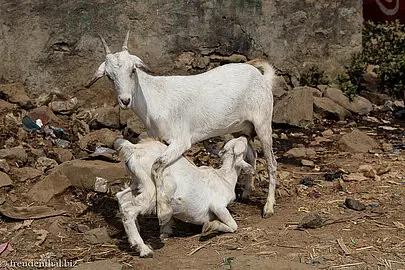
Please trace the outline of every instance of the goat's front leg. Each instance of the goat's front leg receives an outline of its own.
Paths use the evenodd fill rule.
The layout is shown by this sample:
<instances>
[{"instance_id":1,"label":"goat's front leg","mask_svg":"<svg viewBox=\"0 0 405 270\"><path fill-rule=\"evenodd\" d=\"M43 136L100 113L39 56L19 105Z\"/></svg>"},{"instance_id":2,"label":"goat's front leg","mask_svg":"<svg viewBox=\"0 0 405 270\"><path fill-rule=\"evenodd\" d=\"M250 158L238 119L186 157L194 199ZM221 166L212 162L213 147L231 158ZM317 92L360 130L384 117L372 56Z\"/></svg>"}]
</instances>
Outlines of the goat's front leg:
<instances>
[{"instance_id":1,"label":"goat's front leg","mask_svg":"<svg viewBox=\"0 0 405 270\"><path fill-rule=\"evenodd\" d=\"M162 226L161 225L160 232L160 239L163 240L167 239L168 237L172 235L172 227L174 223L174 219L172 217L167 223Z\"/></svg>"},{"instance_id":2,"label":"goat's front leg","mask_svg":"<svg viewBox=\"0 0 405 270\"><path fill-rule=\"evenodd\" d=\"M162 177L164 169L169 165L178 159L183 153L185 151L191 147L191 142L175 141L169 145L159 158L157 158L152 167L152 178L155 183L156 187L156 206L157 214L159 221L159 225L161 226L169 222L172 216L173 212L171 206L171 202L170 197L166 194L164 190Z\"/></svg>"},{"instance_id":3,"label":"goat's front leg","mask_svg":"<svg viewBox=\"0 0 405 270\"><path fill-rule=\"evenodd\" d=\"M134 200L131 188L126 189L117 193L116 196L118 200L120 211L122 215L122 220L125 230L127 234L129 243L130 243L131 247L135 247L140 254L140 257L152 257L153 253L152 249L145 244L139 233L139 227L137 224L137 217L142 207L142 203L137 206L137 201L140 202L147 203L149 198L144 198L143 194L138 195Z\"/></svg>"},{"instance_id":4,"label":"goat's front leg","mask_svg":"<svg viewBox=\"0 0 405 270\"><path fill-rule=\"evenodd\" d=\"M202 229L203 234L208 234L214 232L235 232L237 229L237 224L229 212L229 211L225 206L224 208L210 207L210 211L211 211L216 215L219 220L216 220L208 222L203 225L203 231Z\"/></svg>"}]
</instances>

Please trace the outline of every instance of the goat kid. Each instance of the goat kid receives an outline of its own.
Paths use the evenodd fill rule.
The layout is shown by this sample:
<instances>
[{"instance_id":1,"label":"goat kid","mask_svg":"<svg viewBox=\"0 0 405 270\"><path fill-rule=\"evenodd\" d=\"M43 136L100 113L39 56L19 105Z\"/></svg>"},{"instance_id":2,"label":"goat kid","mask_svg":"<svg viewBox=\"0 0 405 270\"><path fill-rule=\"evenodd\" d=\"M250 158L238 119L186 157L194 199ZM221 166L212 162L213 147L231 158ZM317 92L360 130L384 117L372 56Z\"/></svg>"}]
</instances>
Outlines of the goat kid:
<instances>
[{"instance_id":1,"label":"goat kid","mask_svg":"<svg viewBox=\"0 0 405 270\"><path fill-rule=\"evenodd\" d=\"M267 200L263 210L263 216L267 217L274 213L276 179L276 162L272 147L272 124L273 102L272 86L275 75L274 69L264 60L252 60L247 63L229 64L218 67L202 74L189 76L151 76L142 70L145 66L141 59L128 53L129 30L121 52L112 54L104 39L100 36L106 55L106 61L101 64L88 86L89 87L106 74L114 84L119 105L124 109L132 108L144 124L149 136L165 141L169 145L155 161L152 167L152 178L156 184L157 214L159 218L159 223L163 225L171 219L172 211L169 198L163 192L162 174L165 168L180 157L193 144L217 136L221 136L229 133L247 136L251 138L256 134L261 142L269 173L269 187ZM245 160L251 165L255 165L256 155L249 144L250 153ZM245 187L244 197L248 197L251 186L251 175L245 179Z\"/></svg>"},{"instance_id":2,"label":"goat kid","mask_svg":"<svg viewBox=\"0 0 405 270\"><path fill-rule=\"evenodd\" d=\"M235 199L235 187L241 168L246 173L252 174L254 171L252 166L243 160L248 150L247 139L243 137L233 139L226 143L220 155L222 163L221 168L217 169L210 167L198 167L183 157L167 167L163 174L163 190L170 200L173 211L173 217L189 223L203 225L203 232L234 232L238 226L226 207L231 202ZM116 194L119 204L125 230L128 236L129 243L139 251L141 257L153 256L153 252L143 241L139 234L139 228L136 221L138 214L142 215L156 213L155 194L155 186L151 178L151 169L155 160L164 152L167 146L160 142L152 140L145 140L135 145L124 139L118 139L113 146L119 151L132 175L132 181L131 186ZM165 238L171 234L173 219L161 227L161 237Z\"/></svg>"}]
</instances>

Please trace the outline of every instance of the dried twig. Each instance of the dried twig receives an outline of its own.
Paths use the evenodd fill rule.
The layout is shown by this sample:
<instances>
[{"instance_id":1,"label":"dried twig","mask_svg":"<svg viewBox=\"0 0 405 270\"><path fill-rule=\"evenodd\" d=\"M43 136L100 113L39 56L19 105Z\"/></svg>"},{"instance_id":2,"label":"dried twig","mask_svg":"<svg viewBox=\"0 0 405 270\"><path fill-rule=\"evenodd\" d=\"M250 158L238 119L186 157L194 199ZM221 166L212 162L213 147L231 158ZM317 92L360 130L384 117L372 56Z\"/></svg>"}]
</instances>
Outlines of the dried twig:
<instances>
[{"instance_id":1,"label":"dried twig","mask_svg":"<svg viewBox=\"0 0 405 270\"><path fill-rule=\"evenodd\" d=\"M337 268L347 267L361 265L365 263L366 262L357 262L359 263L354 263L339 265L331 266L330 269Z\"/></svg>"},{"instance_id":2,"label":"dried twig","mask_svg":"<svg viewBox=\"0 0 405 270\"><path fill-rule=\"evenodd\" d=\"M192 251L186 254L189 256L190 256L194 254L203 248L211 244L211 242L210 242L208 243L207 243L192 250Z\"/></svg>"},{"instance_id":3,"label":"dried twig","mask_svg":"<svg viewBox=\"0 0 405 270\"><path fill-rule=\"evenodd\" d=\"M337 242L342 250L344 251L345 255L351 255L351 252L345 244L342 238L338 238L340 239L337 239Z\"/></svg>"}]
</instances>

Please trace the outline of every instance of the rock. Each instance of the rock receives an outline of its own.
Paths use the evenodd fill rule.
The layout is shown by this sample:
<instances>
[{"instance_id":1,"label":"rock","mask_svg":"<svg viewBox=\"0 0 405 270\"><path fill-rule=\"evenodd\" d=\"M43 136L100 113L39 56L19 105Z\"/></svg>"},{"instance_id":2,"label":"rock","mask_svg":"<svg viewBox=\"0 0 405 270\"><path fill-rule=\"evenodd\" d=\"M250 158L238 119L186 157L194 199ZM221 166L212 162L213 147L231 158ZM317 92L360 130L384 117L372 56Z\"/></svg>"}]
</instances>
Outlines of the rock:
<instances>
[{"instance_id":1,"label":"rock","mask_svg":"<svg viewBox=\"0 0 405 270\"><path fill-rule=\"evenodd\" d=\"M53 208L46 206L36 206L20 207L10 206L11 205L0 208L0 210L3 215L13 219L29 220L30 219L38 219L60 215L66 213L64 210L57 210Z\"/></svg>"},{"instance_id":2,"label":"rock","mask_svg":"<svg viewBox=\"0 0 405 270\"><path fill-rule=\"evenodd\" d=\"M84 263L81 264L76 267L72 268L72 270L95 270L93 269L102 270L121 270L123 269L123 265L118 263L111 260L99 260L99 261Z\"/></svg>"},{"instance_id":3,"label":"rock","mask_svg":"<svg viewBox=\"0 0 405 270\"><path fill-rule=\"evenodd\" d=\"M0 172L0 188L5 186L9 186L14 184L13 183L10 177L5 173L4 172Z\"/></svg>"},{"instance_id":4,"label":"rock","mask_svg":"<svg viewBox=\"0 0 405 270\"><path fill-rule=\"evenodd\" d=\"M77 228L79 232L84 233L90 230L89 226L88 226L84 224L79 224L78 223Z\"/></svg>"},{"instance_id":5,"label":"rock","mask_svg":"<svg viewBox=\"0 0 405 270\"><path fill-rule=\"evenodd\" d=\"M45 157L39 157L37 160L37 166L46 170L50 169L58 165L58 163L53 159Z\"/></svg>"},{"instance_id":6,"label":"rock","mask_svg":"<svg viewBox=\"0 0 405 270\"><path fill-rule=\"evenodd\" d=\"M354 129L351 133L343 135L339 141L338 142L339 148L344 151L347 151L355 153L364 153L368 152L368 151L378 147L378 144L374 139L367 135L357 129Z\"/></svg>"},{"instance_id":7,"label":"rock","mask_svg":"<svg viewBox=\"0 0 405 270\"><path fill-rule=\"evenodd\" d=\"M64 123L63 120L56 116L50 108L46 106L41 106L30 111L29 115L35 122L38 118L39 119L41 120L43 125L51 125L55 127L64 128L67 124Z\"/></svg>"},{"instance_id":8,"label":"rock","mask_svg":"<svg viewBox=\"0 0 405 270\"><path fill-rule=\"evenodd\" d=\"M78 99L76 97L66 100L53 101L48 104L50 105L48 105L53 112L61 114L69 115L73 113L78 107Z\"/></svg>"},{"instance_id":9,"label":"rock","mask_svg":"<svg viewBox=\"0 0 405 270\"><path fill-rule=\"evenodd\" d=\"M42 170L40 170L30 167L24 167L20 168L13 168L10 173L13 179L22 182L24 182L28 180L36 178L42 175L44 175L43 174Z\"/></svg>"},{"instance_id":10,"label":"rock","mask_svg":"<svg viewBox=\"0 0 405 270\"><path fill-rule=\"evenodd\" d=\"M135 113L131 110L124 110L120 108L120 112L119 110L120 116L120 123L122 126L126 126L128 127L134 132L139 135L140 134L145 131L145 128L143 123Z\"/></svg>"},{"instance_id":11,"label":"rock","mask_svg":"<svg viewBox=\"0 0 405 270\"><path fill-rule=\"evenodd\" d=\"M365 98L360 96L355 96L352 101L349 100L347 96L345 96L343 92L341 90L334 88L329 88L324 92L324 96L332 100L341 106L350 111L357 114L362 115L368 114L368 113L372 111L373 107L372 108L372 103Z\"/></svg>"},{"instance_id":12,"label":"rock","mask_svg":"<svg viewBox=\"0 0 405 270\"><path fill-rule=\"evenodd\" d=\"M33 107L31 100L26 93L24 85L20 83L10 83L12 84L8 84L0 85L0 95L2 95L6 97L6 98L9 102L18 104L21 107L25 109L29 109Z\"/></svg>"},{"instance_id":13,"label":"rock","mask_svg":"<svg viewBox=\"0 0 405 270\"><path fill-rule=\"evenodd\" d=\"M94 190L95 184L97 177L100 177L106 179L110 182L114 182L114 181L128 178L125 167L124 163L113 163L100 160L74 160L63 163L56 168L54 168L58 170L70 180L73 186L90 190Z\"/></svg>"},{"instance_id":14,"label":"rock","mask_svg":"<svg viewBox=\"0 0 405 270\"><path fill-rule=\"evenodd\" d=\"M91 123L91 126L95 126L93 125L104 127L118 129L120 126L120 120L119 107L117 106L113 107L107 106L96 109L96 113L97 115L95 119L96 120Z\"/></svg>"},{"instance_id":15,"label":"rock","mask_svg":"<svg viewBox=\"0 0 405 270\"><path fill-rule=\"evenodd\" d=\"M296 87L292 90L297 91L295 90L300 91L298 90L310 91L314 97L322 97L322 92L319 90L315 88L307 86L300 86Z\"/></svg>"},{"instance_id":16,"label":"rock","mask_svg":"<svg viewBox=\"0 0 405 270\"><path fill-rule=\"evenodd\" d=\"M87 231L84 234L84 238L92 244L103 244L110 243L112 240L109 235L107 231L106 227L100 227L102 228L98 228Z\"/></svg>"},{"instance_id":17,"label":"rock","mask_svg":"<svg viewBox=\"0 0 405 270\"><path fill-rule=\"evenodd\" d=\"M377 174L376 170L371 165L367 164L365 165L361 165L358 170L359 172L363 173L363 175L369 178L375 178Z\"/></svg>"},{"instance_id":18,"label":"rock","mask_svg":"<svg viewBox=\"0 0 405 270\"><path fill-rule=\"evenodd\" d=\"M365 177L362 173L351 173L349 174L344 176L344 180L348 182L354 182L367 180L369 178Z\"/></svg>"},{"instance_id":19,"label":"rock","mask_svg":"<svg viewBox=\"0 0 405 270\"><path fill-rule=\"evenodd\" d=\"M98 146L105 146L111 148L113 148L114 141L119 137L117 134L112 131L108 129L101 129L87 134L81 138L78 144L81 149L86 150L94 151L97 145Z\"/></svg>"},{"instance_id":20,"label":"rock","mask_svg":"<svg viewBox=\"0 0 405 270\"><path fill-rule=\"evenodd\" d=\"M27 162L28 156L25 150L21 147L12 147L14 148L2 149L0 151L0 159L5 159L10 163L12 163L17 162L21 164L25 164Z\"/></svg>"},{"instance_id":21,"label":"rock","mask_svg":"<svg viewBox=\"0 0 405 270\"><path fill-rule=\"evenodd\" d=\"M273 90L272 88L273 95L275 100L277 100L283 96L289 91L289 87L286 82L283 76L276 76L274 81L273 84Z\"/></svg>"},{"instance_id":22,"label":"rock","mask_svg":"<svg viewBox=\"0 0 405 270\"><path fill-rule=\"evenodd\" d=\"M273 122L287 124L296 126L300 127L304 127L313 122L313 102L314 98L311 90L307 88L299 88L298 90L294 89L291 91L277 102L274 107L273 118Z\"/></svg>"},{"instance_id":23,"label":"rock","mask_svg":"<svg viewBox=\"0 0 405 270\"><path fill-rule=\"evenodd\" d=\"M395 100L393 103L394 107L401 109L403 109L405 107L404 102L403 100Z\"/></svg>"},{"instance_id":24,"label":"rock","mask_svg":"<svg viewBox=\"0 0 405 270\"><path fill-rule=\"evenodd\" d=\"M301 159L301 165L304 166L310 167L314 167L315 165L313 161L303 159L302 161Z\"/></svg>"},{"instance_id":25,"label":"rock","mask_svg":"<svg viewBox=\"0 0 405 270\"><path fill-rule=\"evenodd\" d=\"M73 155L71 151L69 149L59 148L54 148L51 153L52 157L54 157L57 162L59 163L63 163L69 161L73 159Z\"/></svg>"},{"instance_id":26,"label":"rock","mask_svg":"<svg viewBox=\"0 0 405 270\"><path fill-rule=\"evenodd\" d=\"M299 182L301 185L310 186L314 186L315 184L313 179L308 177L301 179L301 181Z\"/></svg>"},{"instance_id":27,"label":"rock","mask_svg":"<svg viewBox=\"0 0 405 270\"><path fill-rule=\"evenodd\" d=\"M344 204L344 205L350 209L352 209L358 211L362 211L366 209L366 206L364 204L357 200L356 199L346 198Z\"/></svg>"},{"instance_id":28,"label":"rock","mask_svg":"<svg viewBox=\"0 0 405 270\"><path fill-rule=\"evenodd\" d=\"M0 159L0 171L7 173L10 171L10 168L6 160L4 159Z\"/></svg>"},{"instance_id":29,"label":"rock","mask_svg":"<svg viewBox=\"0 0 405 270\"><path fill-rule=\"evenodd\" d=\"M175 61L175 66L177 69L181 69L185 67L186 69L190 69L192 67L192 63L194 59L195 53L193 52L182 52L177 58Z\"/></svg>"},{"instance_id":30,"label":"rock","mask_svg":"<svg viewBox=\"0 0 405 270\"><path fill-rule=\"evenodd\" d=\"M52 170L52 172L34 185L28 193L28 197L33 201L43 203L47 203L55 196L64 192L67 188L71 186L71 182L60 170L56 169L57 170Z\"/></svg>"},{"instance_id":31,"label":"rock","mask_svg":"<svg viewBox=\"0 0 405 270\"><path fill-rule=\"evenodd\" d=\"M317 85L317 89L319 89L322 93L328 88L330 87L327 85Z\"/></svg>"},{"instance_id":32,"label":"rock","mask_svg":"<svg viewBox=\"0 0 405 270\"><path fill-rule=\"evenodd\" d=\"M286 152L283 156L289 158L299 158L312 157L316 156L316 151L310 148L301 147L299 148L293 148Z\"/></svg>"},{"instance_id":33,"label":"rock","mask_svg":"<svg viewBox=\"0 0 405 270\"><path fill-rule=\"evenodd\" d=\"M323 226L324 224L324 220L320 214L318 213L309 213L309 214L303 217L299 223L299 224L296 229L313 228L318 228Z\"/></svg>"},{"instance_id":34,"label":"rock","mask_svg":"<svg viewBox=\"0 0 405 270\"><path fill-rule=\"evenodd\" d=\"M328 129L326 130L321 133L322 135L322 136L326 137L331 136L335 133L330 129Z\"/></svg>"},{"instance_id":35,"label":"rock","mask_svg":"<svg viewBox=\"0 0 405 270\"><path fill-rule=\"evenodd\" d=\"M280 135L280 139L283 140L288 140L288 138L286 134L285 133L281 133Z\"/></svg>"},{"instance_id":36,"label":"rock","mask_svg":"<svg viewBox=\"0 0 405 270\"><path fill-rule=\"evenodd\" d=\"M350 115L350 112L332 100L328 98L324 97L314 97L314 112L318 113L323 118L335 120L343 120L347 117L346 116Z\"/></svg>"}]
</instances>

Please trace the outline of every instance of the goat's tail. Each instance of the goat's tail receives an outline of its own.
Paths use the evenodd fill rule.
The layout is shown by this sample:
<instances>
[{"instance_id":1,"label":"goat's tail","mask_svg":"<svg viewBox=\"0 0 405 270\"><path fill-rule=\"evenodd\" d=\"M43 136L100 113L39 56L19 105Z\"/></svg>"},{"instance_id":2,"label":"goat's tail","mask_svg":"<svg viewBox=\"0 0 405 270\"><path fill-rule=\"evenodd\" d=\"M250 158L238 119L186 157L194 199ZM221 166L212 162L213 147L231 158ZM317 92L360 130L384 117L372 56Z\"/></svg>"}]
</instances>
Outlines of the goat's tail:
<instances>
[{"instance_id":1,"label":"goat's tail","mask_svg":"<svg viewBox=\"0 0 405 270\"><path fill-rule=\"evenodd\" d=\"M274 83L275 77L276 76L274 68L264 59L260 58L256 59L254 59L246 62L246 64L249 64L257 68L263 75L271 90L272 88Z\"/></svg>"}]
</instances>

